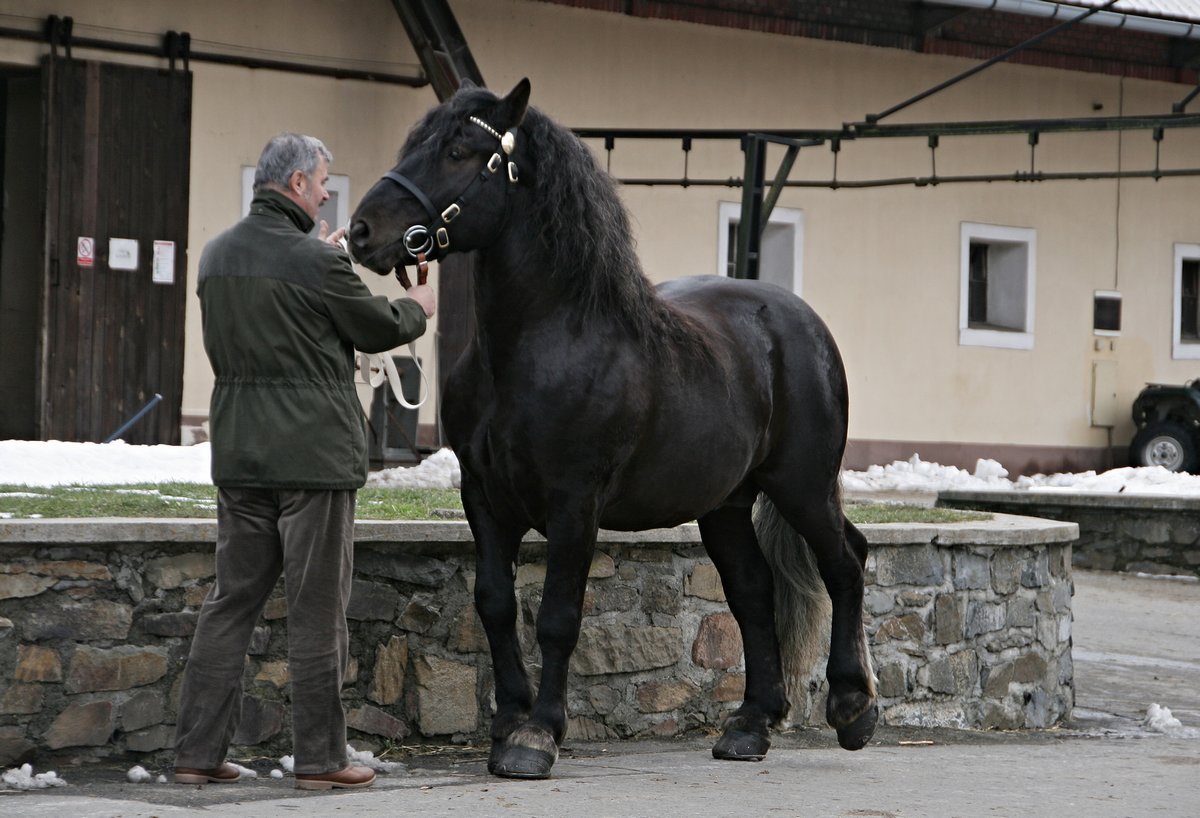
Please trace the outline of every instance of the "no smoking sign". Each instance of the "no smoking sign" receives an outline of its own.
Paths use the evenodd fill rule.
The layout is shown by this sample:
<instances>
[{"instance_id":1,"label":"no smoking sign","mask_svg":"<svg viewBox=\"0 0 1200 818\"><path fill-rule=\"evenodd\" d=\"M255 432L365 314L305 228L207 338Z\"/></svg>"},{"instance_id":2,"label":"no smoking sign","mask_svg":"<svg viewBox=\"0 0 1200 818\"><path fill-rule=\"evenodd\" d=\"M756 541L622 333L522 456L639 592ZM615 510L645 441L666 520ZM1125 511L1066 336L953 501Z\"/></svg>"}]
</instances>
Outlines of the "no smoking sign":
<instances>
[{"instance_id":1,"label":"no smoking sign","mask_svg":"<svg viewBox=\"0 0 1200 818\"><path fill-rule=\"evenodd\" d=\"M77 240L77 262L80 267L94 267L95 247L93 238L80 236Z\"/></svg>"}]
</instances>

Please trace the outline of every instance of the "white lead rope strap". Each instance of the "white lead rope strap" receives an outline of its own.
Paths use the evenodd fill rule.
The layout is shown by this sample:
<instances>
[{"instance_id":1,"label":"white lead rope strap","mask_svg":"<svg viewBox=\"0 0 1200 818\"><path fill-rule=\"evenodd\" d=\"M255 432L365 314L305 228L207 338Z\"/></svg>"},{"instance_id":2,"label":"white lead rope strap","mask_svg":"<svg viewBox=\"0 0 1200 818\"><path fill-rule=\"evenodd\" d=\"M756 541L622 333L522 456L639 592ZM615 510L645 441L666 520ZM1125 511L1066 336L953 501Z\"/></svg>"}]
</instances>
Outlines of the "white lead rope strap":
<instances>
[{"instance_id":1,"label":"white lead rope strap","mask_svg":"<svg viewBox=\"0 0 1200 818\"><path fill-rule=\"evenodd\" d=\"M404 396L399 373L391 356L387 354L358 352L359 369L364 381L375 389L386 379L396 400L406 409L418 409L427 401L429 394L429 387L427 378L419 363L415 343L408 343L408 348L410 356L421 378L421 387L418 401L414 404L408 402Z\"/></svg>"},{"instance_id":2,"label":"white lead rope strap","mask_svg":"<svg viewBox=\"0 0 1200 818\"><path fill-rule=\"evenodd\" d=\"M391 355L384 353L368 353L357 351L359 371L364 381L373 388L377 388L386 379L396 400L405 408L412 410L419 409L429 398L429 385L427 377L419 362L415 342L410 342L407 346L411 359L421 378L418 401L414 405L405 398L399 374ZM348 250L348 243L344 235L339 242L346 253L353 270L354 261Z\"/></svg>"}]
</instances>

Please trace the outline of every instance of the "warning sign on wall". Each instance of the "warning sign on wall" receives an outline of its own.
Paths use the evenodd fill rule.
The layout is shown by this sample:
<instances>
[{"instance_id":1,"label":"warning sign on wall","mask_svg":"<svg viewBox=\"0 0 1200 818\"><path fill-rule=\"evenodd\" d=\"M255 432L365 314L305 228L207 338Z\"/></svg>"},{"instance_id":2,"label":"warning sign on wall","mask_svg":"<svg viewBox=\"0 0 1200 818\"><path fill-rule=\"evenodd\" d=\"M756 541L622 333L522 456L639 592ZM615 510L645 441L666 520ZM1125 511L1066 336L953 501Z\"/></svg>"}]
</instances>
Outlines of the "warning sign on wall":
<instances>
[{"instance_id":1,"label":"warning sign on wall","mask_svg":"<svg viewBox=\"0 0 1200 818\"><path fill-rule=\"evenodd\" d=\"M94 267L95 243L93 237L81 237L77 238L77 262L80 267Z\"/></svg>"}]
</instances>

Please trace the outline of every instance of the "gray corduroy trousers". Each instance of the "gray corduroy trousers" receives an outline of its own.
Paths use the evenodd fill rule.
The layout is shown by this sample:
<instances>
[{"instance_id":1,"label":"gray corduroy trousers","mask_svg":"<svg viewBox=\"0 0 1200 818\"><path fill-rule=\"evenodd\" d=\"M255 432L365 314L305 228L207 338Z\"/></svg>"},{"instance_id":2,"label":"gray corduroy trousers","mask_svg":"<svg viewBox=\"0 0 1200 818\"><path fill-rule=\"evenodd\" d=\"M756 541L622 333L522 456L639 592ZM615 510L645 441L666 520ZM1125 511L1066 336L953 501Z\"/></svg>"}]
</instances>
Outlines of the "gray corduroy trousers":
<instances>
[{"instance_id":1,"label":"gray corduroy trousers","mask_svg":"<svg viewBox=\"0 0 1200 818\"><path fill-rule=\"evenodd\" d=\"M177 721L175 766L204 769L217 767L224 761L241 717L244 664L253 630L281 573L284 578L287 602L288 656L296 774L314 774L339 770L347 766L345 718L340 696L348 655L348 631L345 615L351 589L353 562L353 525L356 496L355 490L219 489L216 580L202 606L184 675Z\"/></svg>"}]
</instances>

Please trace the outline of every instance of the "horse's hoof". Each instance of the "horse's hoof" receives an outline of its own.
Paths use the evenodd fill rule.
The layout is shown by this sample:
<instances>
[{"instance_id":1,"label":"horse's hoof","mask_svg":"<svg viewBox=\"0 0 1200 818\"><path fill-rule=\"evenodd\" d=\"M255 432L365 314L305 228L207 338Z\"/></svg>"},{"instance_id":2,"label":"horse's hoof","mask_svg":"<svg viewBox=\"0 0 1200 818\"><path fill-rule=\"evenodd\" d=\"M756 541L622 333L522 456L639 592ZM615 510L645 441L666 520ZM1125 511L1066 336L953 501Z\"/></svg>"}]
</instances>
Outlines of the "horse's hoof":
<instances>
[{"instance_id":1,"label":"horse's hoof","mask_svg":"<svg viewBox=\"0 0 1200 818\"><path fill-rule=\"evenodd\" d=\"M505 745L498 753L494 750L488 766L489 772L497 776L518 779L548 779L556 756L543 750L520 746Z\"/></svg>"},{"instance_id":2,"label":"horse's hoof","mask_svg":"<svg viewBox=\"0 0 1200 818\"><path fill-rule=\"evenodd\" d=\"M499 763L505 744L503 740L492 740L487 766L487 770L489 774L496 774L496 768Z\"/></svg>"},{"instance_id":3,"label":"horse's hoof","mask_svg":"<svg viewBox=\"0 0 1200 818\"><path fill-rule=\"evenodd\" d=\"M770 739L765 735L738 730L729 730L722 734L714 746L712 752L714 758L721 760L754 761L762 761L770 746Z\"/></svg>"},{"instance_id":4,"label":"horse's hoof","mask_svg":"<svg viewBox=\"0 0 1200 818\"><path fill-rule=\"evenodd\" d=\"M873 736L878 718L878 709L877 705L872 704L866 711L848 724L837 729L838 744L844 749L851 751L855 751L863 748Z\"/></svg>"}]
</instances>

